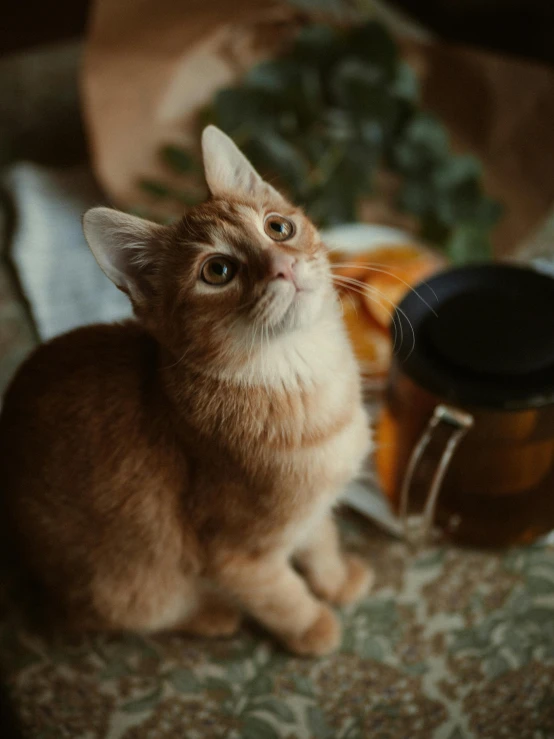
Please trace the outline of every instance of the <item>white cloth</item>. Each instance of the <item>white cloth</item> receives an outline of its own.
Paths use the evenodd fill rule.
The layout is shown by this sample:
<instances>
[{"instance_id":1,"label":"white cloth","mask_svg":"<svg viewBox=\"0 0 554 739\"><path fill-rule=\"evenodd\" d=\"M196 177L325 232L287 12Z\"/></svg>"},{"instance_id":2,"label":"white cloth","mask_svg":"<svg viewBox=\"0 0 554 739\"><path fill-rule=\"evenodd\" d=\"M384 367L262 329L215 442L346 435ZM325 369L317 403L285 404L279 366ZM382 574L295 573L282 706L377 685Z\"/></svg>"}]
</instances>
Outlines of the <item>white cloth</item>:
<instances>
[{"instance_id":1,"label":"white cloth","mask_svg":"<svg viewBox=\"0 0 554 739\"><path fill-rule=\"evenodd\" d=\"M15 217L15 226L10 251L24 293L28 301L40 337L44 340L81 325L119 320L132 315L129 301L105 276L98 266L84 239L80 218L88 207L102 204L103 198L87 168L51 169L24 162L14 166L5 174L4 185L12 201Z\"/></svg>"}]
</instances>

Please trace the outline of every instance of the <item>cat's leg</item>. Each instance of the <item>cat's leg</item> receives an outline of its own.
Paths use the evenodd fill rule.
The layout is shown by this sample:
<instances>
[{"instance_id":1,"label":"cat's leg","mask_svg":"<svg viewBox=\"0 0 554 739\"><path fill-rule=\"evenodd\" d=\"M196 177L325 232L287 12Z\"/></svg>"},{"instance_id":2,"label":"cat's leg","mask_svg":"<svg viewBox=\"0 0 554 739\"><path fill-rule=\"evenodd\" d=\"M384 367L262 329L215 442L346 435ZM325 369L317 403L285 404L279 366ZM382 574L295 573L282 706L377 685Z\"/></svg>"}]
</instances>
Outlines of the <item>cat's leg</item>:
<instances>
[{"instance_id":1,"label":"cat's leg","mask_svg":"<svg viewBox=\"0 0 554 739\"><path fill-rule=\"evenodd\" d=\"M167 567L145 566L145 563L134 560L134 569L128 566L118 569L98 569L91 585L91 606L88 628L106 630L126 630L150 633L177 629L178 625L188 620L198 608L200 602L198 593L197 580L193 574L186 575L177 568Z\"/></svg>"},{"instance_id":2,"label":"cat's leg","mask_svg":"<svg viewBox=\"0 0 554 739\"><path fill-rule=\"evenodd\" d=\"M282 553L256 557L247 557L243 555L228 555L220 562L215 576L220 584L241 603L248 612L273 633L293 652L303 655L321 655L333 651L340 644L340 628L337 618L329 608L312 596L302 578L293 570L286 556Z\"/></svg>"},{"instance_id":3,"label":"cat's leg","mask_svg":"<svg viewBox=\"0 0 554 739\"><path fill-rule=\"evenodd\" d=\"M193 575L186 576L177 571L140 572L141 577L133 583L119 579L116 584L113 578L103 578L101 587L97 588L95 602L103 618L100 627L104 628L151 632L173 631L212 637L232 635L238 629L241 619L241 612L229 599Z\"/></svg>"},{"instance_id":4,"label":"cat's leg","mask_svg":"<svg viewBox=\"0 0 554 739\"><path fill-rule=\"evenodd\" d=\"M240 609L227 597L214 589L203 584L198 587L197 605L188 618L178 624L177 629L186 633L209 637L220 637L233 635L240 627L242 616Z\"/></svg>"},{"instance_id":5,"label":"cat's leg","mask_svg":"<svg viewBox=\"0 0 554 739\"><path fill-rule=\"evenodd\" d=\"M320 598L332 603L341 605L353 602L364 596L373 582L373 573L366 563L359 557L341 552L338 529L330 513L314 530L307 541L294 553L294 560L315 594Z\"/></svg>"}]
</instances>

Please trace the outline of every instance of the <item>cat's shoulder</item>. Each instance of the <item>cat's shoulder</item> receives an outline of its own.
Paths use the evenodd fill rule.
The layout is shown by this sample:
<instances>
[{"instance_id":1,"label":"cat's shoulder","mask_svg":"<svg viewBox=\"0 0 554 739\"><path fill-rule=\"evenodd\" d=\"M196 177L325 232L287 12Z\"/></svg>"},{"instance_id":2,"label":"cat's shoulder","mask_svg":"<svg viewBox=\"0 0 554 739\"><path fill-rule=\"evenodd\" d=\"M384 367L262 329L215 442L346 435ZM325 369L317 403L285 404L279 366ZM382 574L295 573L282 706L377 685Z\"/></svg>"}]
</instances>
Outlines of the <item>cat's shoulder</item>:
<instances>
[{"instance_id":1,"label":"cat's shoulder","mask_svg":"<svg viewBox=\"0 0 554 739\"><path fill-rule=\"evenodd\" d=\"M7 395L24 386L32 385L35 391L53 384L59 387L64 383L74 384L101 379L107 383L120 382L133 383L146 373L154 371L157 353L157 345L154 339L134 321L127 321L122 323L112 324L97 324L78 328L53 338L37 347L22 364L7 391Z\"/></svg>"},{"instance_id":2,"label":"cat's shoulder","mask_svg":"<svg viewBox=\"0 0 554 739\"><path fill-rule=\"evenodd\" d=\"M156 344L152 337L134 321L126 321L121 323L105 324L96 324L80 327L55 337L39 345L30 356L26 363L31 364L55 361L64 364L76 365L92 359L95 365L105 361L114 362L120 361L125 357L148 354L154 351Z\"/></svg>"}]
</instances>

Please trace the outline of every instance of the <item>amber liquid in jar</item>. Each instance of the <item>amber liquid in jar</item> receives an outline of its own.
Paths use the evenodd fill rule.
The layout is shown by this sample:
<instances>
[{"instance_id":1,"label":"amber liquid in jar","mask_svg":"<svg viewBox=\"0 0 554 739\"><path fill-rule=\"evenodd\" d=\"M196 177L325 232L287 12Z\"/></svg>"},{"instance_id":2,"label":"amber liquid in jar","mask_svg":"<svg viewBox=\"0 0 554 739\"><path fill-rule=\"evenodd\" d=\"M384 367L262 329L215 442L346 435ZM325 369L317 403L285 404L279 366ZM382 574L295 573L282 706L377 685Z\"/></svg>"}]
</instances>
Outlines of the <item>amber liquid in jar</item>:
<instances>
[{"instance_id":1,"label":"amber liquid in jar","mask_svg":"<svg viewBox=\"0 0 554 739\"><path fill-rule=\"evenodd\" d=\"M514 411L463 408L474 417L474 423L456 451L442 485L435 517L435 525L446 537L459 543L477 546L496 547L530 542L554 528L554 406ZM389 388L386 402L377 426L377 469L382 487L398 513L401 487L410 457L439 399L415 386L408 378L403 377ZM438 429L415 472L410 490L408 512L420 512L426 500L432 478L448 437L448 428Z\"/></svg>"}]
</instances>

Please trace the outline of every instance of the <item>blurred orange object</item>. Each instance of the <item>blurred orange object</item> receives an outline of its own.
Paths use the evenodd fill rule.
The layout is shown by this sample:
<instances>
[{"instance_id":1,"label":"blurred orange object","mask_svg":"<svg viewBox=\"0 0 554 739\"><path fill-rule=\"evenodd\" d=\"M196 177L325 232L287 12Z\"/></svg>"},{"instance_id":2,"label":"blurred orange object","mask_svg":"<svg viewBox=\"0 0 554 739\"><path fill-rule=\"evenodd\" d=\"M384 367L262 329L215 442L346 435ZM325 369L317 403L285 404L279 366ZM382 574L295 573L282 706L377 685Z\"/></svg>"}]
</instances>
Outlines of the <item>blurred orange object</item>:
<instances>
[{"instance_id":1,"label":"blurred orange object","mask_svg":"<svg viewBox=\"0 0 554 739\"><path fill-rule=\"evenodd\" d=\"M363 375L384 375L389 367L392 348L392 340L389 330L394 309L411 288L446 265L446 260L438 254L416 244L394 244L375 248L359 253L331 252L330 257L337 287L343 304L343 317L357 357L360 362Z\"/></svg>"},{"instance_id":2,"label":"blurred orange object","mask_svg":"<svg viewBox=\"0 0 554 739\"><path fill-rule=\"evenodd\" d=\"M387 272L372 272L366 280L369 288L364 298L367 308L380 325L387 329L390 325L393 311L410 289L436 272L444 264L433 256L423 254L416 259L400 264L391 265Z\"/></svg>"},{"instance_id":3,"label":"blurred orange object","mask_svg":"<svg viewBox=\"0 0 554 739\"><path fill-rule=\"evenodd\" d=\"M333 273L338 276L365 281L370 273L372 266L382 266L402 264L421 257L422 249L414 244L397 244L378 247L361 253L351 253L344 251L336 251L330 252L329 256L333 269Z\"/></svg>"},{"instance_id":4,"label":"blurred orange object","mask_svg":"<svg viewBox=\"0 0 554 739\"><path fill-rule=\"evenodd\" d=\"M391 339L367 313L362 302L356 294L349 291L342 293L341 299L343 308L343 319L354 348L355 353L364 375L384 375L388 369L391 351Z\"/></svg>"}]
</instances>

